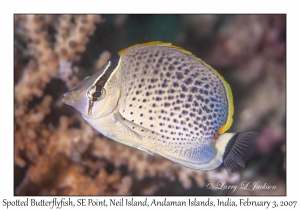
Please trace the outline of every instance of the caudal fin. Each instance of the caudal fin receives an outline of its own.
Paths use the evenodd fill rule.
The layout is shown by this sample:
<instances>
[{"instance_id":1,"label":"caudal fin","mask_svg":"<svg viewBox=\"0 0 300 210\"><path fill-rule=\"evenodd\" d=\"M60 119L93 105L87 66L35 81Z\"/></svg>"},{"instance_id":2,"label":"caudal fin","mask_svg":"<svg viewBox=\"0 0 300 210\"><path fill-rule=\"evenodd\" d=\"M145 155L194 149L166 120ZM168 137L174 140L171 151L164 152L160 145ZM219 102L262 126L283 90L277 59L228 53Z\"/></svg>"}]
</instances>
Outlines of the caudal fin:
<instances>
[{"instance_id":1,"label":"caudal fin","mask_svg":"<svg viewBox=\"0 0 300 210\"><path fill-rule=\"evenodd\" d=\"M234 135L233 137L226 147L225 154L224 153L223 163L226 169L229 174L242 172L241 171L245 168L245 164L248 160L253 154L259 137L259 132L253 131L249 131L245 132L241 132Z\"/></svg>"}]
</instances>

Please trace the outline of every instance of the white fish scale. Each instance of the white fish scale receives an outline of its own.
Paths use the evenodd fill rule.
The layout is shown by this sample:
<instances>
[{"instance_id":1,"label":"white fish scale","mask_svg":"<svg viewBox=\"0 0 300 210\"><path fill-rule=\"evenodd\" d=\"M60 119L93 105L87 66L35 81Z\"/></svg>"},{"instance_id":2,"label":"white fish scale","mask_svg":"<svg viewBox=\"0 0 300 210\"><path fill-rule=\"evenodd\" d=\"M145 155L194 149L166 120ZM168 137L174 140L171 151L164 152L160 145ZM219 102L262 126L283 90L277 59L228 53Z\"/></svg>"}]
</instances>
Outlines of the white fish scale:
<instances>
[{"instance_id":1,"label":"white fish scale","mask_svg":"<svg viewBox=\"0 0 300 210\"><path fill-rule=\"evenodd\" d=\"M120 100L122 105L119 109L122 116L134 123L161 135L162 140L150 134L144 135L148 140L153 142L153 146L161 148L169 153L185 158L206 161L205 157L207 152L213 152L205 147L206 144L210 145L214 135L227 120L227 113L228 107L225 88L221 80L215 73L205 66L200 64L200 62L189 56L169 47L148 46L146 47L137 47L127 50L121 57L122 60L120 68L122 72L122 95ZM142 134L142 131L135 131Z\"/></svg>"}]
</instances>

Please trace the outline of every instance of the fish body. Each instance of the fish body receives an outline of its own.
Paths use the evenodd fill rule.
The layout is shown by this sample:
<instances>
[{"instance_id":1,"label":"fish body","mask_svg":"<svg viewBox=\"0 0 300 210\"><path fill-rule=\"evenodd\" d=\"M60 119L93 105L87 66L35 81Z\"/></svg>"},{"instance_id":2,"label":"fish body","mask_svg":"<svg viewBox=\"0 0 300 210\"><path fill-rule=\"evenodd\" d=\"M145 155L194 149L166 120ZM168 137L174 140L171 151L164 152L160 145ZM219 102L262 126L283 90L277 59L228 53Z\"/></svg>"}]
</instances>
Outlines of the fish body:
<instances>
[{"instance_id":1,"label":"fish body","mask_svg":"<svg viewBox=\"0 0 300 210\"><path fill-rule=\"evenodd\" d=\"M115 56L99 71L84 80L78 87L64 95L63 101L78 110L86 121L102 134L120 143L151 153L156 153L179 164L195 169L210 170L217 168L223 163L229 173L240 172L244 167L246 162L253 152L258 134L257 132L223 133L231 127L234 110L232 93L230 86L219 73L203 61L184 49L162 42L151 42L137 45L122 50Z\"/></svg>"}]
</instances>

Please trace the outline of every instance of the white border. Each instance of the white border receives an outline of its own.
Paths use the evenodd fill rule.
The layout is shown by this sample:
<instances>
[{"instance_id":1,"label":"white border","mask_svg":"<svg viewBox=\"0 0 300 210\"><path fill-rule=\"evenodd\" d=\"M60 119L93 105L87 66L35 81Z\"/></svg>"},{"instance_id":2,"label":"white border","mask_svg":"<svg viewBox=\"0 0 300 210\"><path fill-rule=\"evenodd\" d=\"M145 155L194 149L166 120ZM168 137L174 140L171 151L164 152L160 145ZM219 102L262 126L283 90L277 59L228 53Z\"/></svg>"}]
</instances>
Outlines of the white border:
<instances>
[{"instance_id":1,"label":"white border","mask_svg":"<svg viewBox=\"0 0 300 210\"><path fill-rule=\"evenodd\" d=\"M299 146L300 138L298 132L299 128L300 86L299 77L299 36L299 23L300 17L296 1L254 1L241 3L241 1L175 1L139 1L141 2L127 0L123 1L83 1L79 2L69 1L23 1L17 0L12 2L1 3L1 16L0 20L1 28L0 39L1 45L1 68L0 72L1 106L0 110L2 135L1 137L0 156L1 173L0 184L0 201L1 209L3 209L3 199L15 200L16 199L26 199L26 197L13 197L13 185L14 181L13 160L13 107L13 37L13 14L16 13L85 13L197 13L269 13L287 13L287 110L287 197L254 197L253 200L297 200L300 187L298 178L300 174L299 165ZM171 200L187 200L189 197L167 197ZM29 197L31 198L52 200L52 197ZM244 197L231 197L231 199L237 200ZM142 200L144 197L136 197L137 200ZM132 207L124 207L121 209L132 209ZM167 209L175 208L177 207L163 207ZM75 209L70 207L62 209ZM30 207L24 207L22 208L33 209ZM157 197L157 199L163 199L163 197ZM223 196L219 198L226 200ZM76 196L71 199L76 200ZM219 197L214 197L211 199L216 199ZM204 196L200 199L206 199ZM296 206L299 208L300 203ZM112 197L105 197L108 199Z\"/></svg>"}]
</instances>

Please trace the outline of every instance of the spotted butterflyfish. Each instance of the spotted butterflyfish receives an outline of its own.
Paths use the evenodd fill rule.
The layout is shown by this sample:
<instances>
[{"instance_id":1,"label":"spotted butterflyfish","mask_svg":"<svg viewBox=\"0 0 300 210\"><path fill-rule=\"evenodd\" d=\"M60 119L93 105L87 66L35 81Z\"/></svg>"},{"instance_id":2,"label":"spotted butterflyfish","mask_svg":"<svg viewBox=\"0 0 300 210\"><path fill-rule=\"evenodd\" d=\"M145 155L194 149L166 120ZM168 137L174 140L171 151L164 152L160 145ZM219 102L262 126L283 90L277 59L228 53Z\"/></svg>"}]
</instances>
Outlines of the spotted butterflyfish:
<instances>
[{"instance_id":1,"label":"spotted butterflyfish","mask_svg":"<svg viewBox=\"0 0 300 210\"><path fill-rule=\"evenodd\" d=\"M80 112L83 118L95 129L105 136L120 143L145 151L151 154L158 154L176 163L193 169L212 170L224 165L229 174L241 172L244 168L245 164L254 152L259 133L255 131L224 133L231 127L234 112L232 92L230 86L218 72L205 62L188 51L168 43L158 41L134 45L122 50L97 72L87 78L76 88L63 95L63 102L73 107Z\"/></svg>"}]
</instances>

